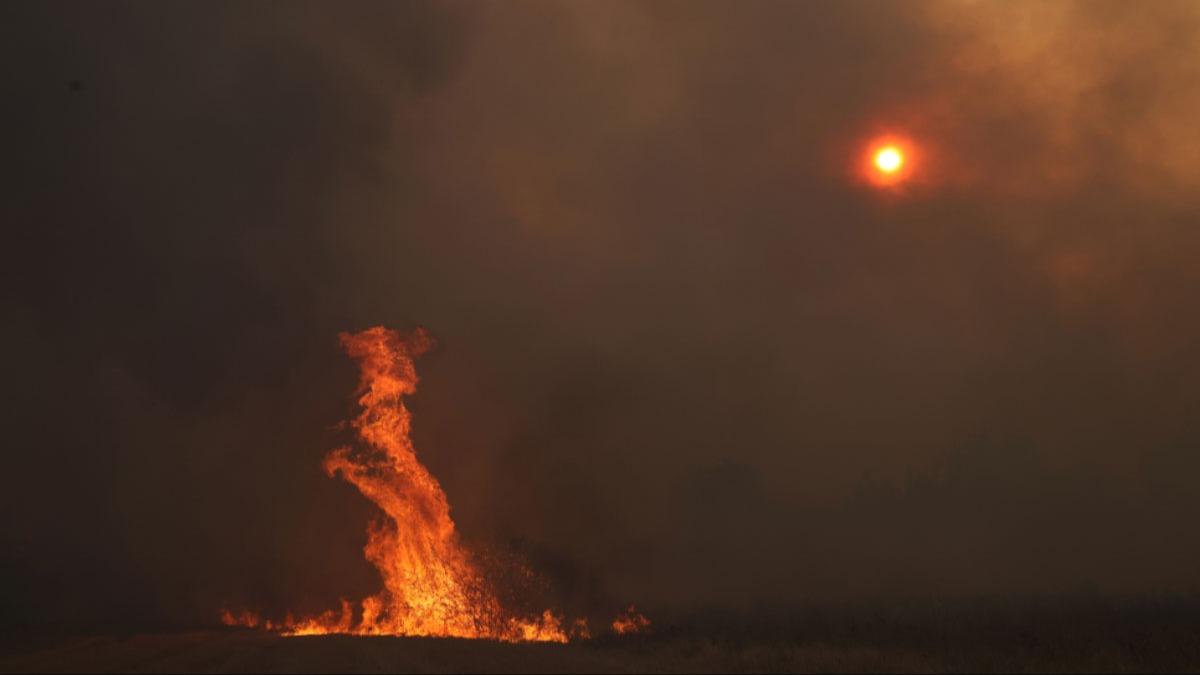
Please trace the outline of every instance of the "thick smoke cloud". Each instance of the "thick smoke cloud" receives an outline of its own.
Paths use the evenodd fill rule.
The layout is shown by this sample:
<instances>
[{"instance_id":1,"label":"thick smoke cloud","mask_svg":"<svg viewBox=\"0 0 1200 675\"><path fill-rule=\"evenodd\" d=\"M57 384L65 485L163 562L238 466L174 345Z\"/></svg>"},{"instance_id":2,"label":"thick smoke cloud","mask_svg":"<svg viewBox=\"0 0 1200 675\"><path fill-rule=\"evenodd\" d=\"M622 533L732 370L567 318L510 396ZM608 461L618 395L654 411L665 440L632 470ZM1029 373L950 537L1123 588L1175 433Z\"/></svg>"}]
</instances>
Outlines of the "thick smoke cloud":
<instances>
[{"instance_id":1,"label":"thick smoke cloud","mask_svg":"<svg viewBox=\"0 0 1200 675\"><path fill-rule=\"evenodd\" d=\"M1196 274L1200 15L1190 3L604 3L540 4L13 4L0 10L16 37L5 45L7 171L5 284L10 387L0 597L6 623L192 624L211 621L222 604L319 610L377 585L359 550L371 508L349 487L321 474L320 457L347 437L335 424L353 413L354 365L337 350L336 333L377 324L428 327L441 346L419 364L423 381L413 405L417 449L444 484L465 537L491 550L520 552L545 571L566 604L636 601L650 607L1001 593L1196 591L1198 546L1190 533L1198 458ZM854 175L861 145L881 130L904 131L921 146L926 168L902 195L880 195Z\"/></svg>"}]
</instances>

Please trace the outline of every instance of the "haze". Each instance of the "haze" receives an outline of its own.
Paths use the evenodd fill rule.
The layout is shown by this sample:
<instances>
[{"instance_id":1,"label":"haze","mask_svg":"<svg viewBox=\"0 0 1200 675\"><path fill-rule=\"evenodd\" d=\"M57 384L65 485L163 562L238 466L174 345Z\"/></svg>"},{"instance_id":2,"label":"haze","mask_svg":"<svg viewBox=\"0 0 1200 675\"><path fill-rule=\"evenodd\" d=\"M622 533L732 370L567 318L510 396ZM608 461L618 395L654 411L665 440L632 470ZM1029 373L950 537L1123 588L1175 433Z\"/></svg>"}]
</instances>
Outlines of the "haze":
<instances>
[{"instance_id":1,"label":"haze","mask_svg":"<svg viewBox=\"0 0 1200 675\"><path fill-rule=\"evenodd\" d=\"M11 624L210 625L222 605L319 611L379 585L361 550L372 505L319 467L354 412L355 365L338 350L337 334L377 325L427 328L440 345L416 364L422 381L412 403L416 450L444 487L464 538L532 560L568 608L609 601L667 608L1007 594L1172 594L1198 591L1200 314L1200 160L1200 11L1194 2L1026 2L283 3L3 3L5 234L6 459L0 539L0 613ZM857 175L867 143L890 132L913 139L921 161L903 190L878 191Z\"/></svg>"}]
</instances>

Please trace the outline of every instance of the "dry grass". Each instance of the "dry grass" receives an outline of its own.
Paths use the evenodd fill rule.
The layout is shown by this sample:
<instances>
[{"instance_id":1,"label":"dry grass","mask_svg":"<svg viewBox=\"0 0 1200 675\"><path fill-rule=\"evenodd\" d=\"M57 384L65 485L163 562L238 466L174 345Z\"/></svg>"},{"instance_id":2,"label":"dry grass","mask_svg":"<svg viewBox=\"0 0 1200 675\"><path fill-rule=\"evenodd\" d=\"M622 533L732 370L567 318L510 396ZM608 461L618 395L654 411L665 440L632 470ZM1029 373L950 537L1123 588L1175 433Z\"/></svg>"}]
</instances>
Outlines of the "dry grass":
<instances>
[{"instance_id":1,"label":"dry grass","mask_svg":"<svg viewBox=\"0 0 1200 675\"><path fill-rule=\"evenodd\" d=\"M231 630L68 639L40 645L10 639L0 663L1 672L347 672L352 673L569 672L1096 672L1195 672L1200 670L1200 607L1192 601L1114 605L1094 603L941 606L825 609L791 613L756 612L746 615L716 612L696 613L662 622L657 635L631 639L604 639L573 645L510 645L468 640L331 636L285 639L250 631Z\"/></svg>"}]
</instances>

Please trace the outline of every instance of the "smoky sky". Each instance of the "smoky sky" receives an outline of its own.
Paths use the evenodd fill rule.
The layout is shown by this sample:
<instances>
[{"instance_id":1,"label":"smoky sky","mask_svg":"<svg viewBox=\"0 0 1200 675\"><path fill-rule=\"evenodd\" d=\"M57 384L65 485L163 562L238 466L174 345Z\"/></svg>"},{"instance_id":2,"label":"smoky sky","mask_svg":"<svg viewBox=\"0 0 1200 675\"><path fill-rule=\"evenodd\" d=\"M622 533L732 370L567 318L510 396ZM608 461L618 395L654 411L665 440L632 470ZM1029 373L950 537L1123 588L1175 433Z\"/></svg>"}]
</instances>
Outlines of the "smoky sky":
<instances>
[{"instance_id":1,"label":"smoky sky","mask_svg":"<svg viewBox=\"0 0 1200 675\"><path fill-rule=\"evenodd\" d=\"M324 452L348 440L339 422L354 414L355 365L337 348L339 331L426 326L439 346L417 364L422 384L411 402L417 451L446 489L463 538L481 549L519 553L541 570L564 605L635 602L650 607L994 594L1195 592L1198 588L1200 319L1194 309L1200 290L1200 13L1187 2L840 2L303 3L4 3L3 72L6 444L0 548L2 619L11 624L210 624L222 606L312 611L372 592L379 582L360 553L373 506L319 468ZM883 132L903 132L921 150L921 167L900 191L878 191L855 175L863 145Z\"/></svg>"}]
</instances>

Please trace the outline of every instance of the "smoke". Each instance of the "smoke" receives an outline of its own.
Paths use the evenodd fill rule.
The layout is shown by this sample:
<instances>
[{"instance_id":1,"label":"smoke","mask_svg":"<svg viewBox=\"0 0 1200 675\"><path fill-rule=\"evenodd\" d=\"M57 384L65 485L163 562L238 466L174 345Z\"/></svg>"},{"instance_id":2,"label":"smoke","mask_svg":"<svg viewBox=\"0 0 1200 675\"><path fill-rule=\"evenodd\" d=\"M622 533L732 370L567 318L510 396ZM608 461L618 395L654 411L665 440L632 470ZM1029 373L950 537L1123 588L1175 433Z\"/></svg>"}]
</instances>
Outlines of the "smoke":
<instances>
[{"instance_id":1,"label":"smoke","mask_svg":"<svg viewBox=\"0 0 1200 675\"><path fill-rule=\"evenodd\" d=\"M319 470L325 452L343 443L355 373L338 352L336 334L373 325L426 326L442 346L418 363L423 388L412 401L414 445L446 491L464 538L532 559L572 603L706 604L898 595L1068 591L1085 585L1113 593L1195 590L1195 544L1181 533L1196 506L1195 411L1197 246L1196 11L1190 4L813 3L317 4L6 4L2 20L18 29L0 61L8 97L0 118L10 137L4 278L12 396L4 420L10 434L0 541L5 621L188 624L211 621L220 605L316 612L379 586L360 554L371 505ZM902 199L883 199L850 177L863 138L894 128L921 143L930 168Z\"/></svg>"}]
</instances>

